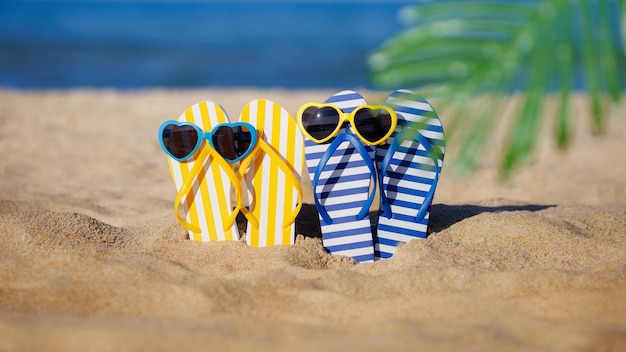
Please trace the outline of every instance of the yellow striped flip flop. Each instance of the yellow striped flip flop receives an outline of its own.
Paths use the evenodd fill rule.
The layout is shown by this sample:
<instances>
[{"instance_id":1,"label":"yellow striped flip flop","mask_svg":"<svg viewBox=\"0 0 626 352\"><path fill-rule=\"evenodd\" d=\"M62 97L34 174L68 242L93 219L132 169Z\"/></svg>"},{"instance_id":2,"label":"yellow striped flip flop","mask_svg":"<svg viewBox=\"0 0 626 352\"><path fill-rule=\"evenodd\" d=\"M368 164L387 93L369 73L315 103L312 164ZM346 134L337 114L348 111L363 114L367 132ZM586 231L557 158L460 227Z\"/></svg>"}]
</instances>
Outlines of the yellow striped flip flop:
<instances>
[{"instance_id":1,"label":"yellow striped flip flop","mask_svg":"<svg viewBox=\"0 0 626 352\"><path fill-rule=\"evenodd\" d=\"M231 195L231 187L237 181L237 177L231 166L220 157L205 139L191 158L179 162L168 155L170 170L178 192L175 204L176 215L180 223L189 230L189 239L199 241L239 240L239 235L235 219L237 210L233 210L233 201ZM211 131L214 126L224 123L230 123L225 111L217 104L209 101L204 101L191 106L180 115L178 121L192 123L205 132ZM238 199L240 190L235 184Z\"/></svg>"},{"instance_id":2,"label":"yellow striped flip flop","mask_svg":"<svg viewBox=\"0 0 626 352\"><path fill-rule=\"evenodd\" d=\"M269 100L257 99L247 104L241 112L240 121L249 123L256 128L258 136L257 147L254 152L254 156L243 159L238 172L244 177L248 191L249 207L250 212L258 221L258 227L249 223L246 232L246 242L253 247L261 247L275 245L286 245L293 244L295 239L295 219L302 205L301 175L304 164L304 148L303 137L294 118L281 106Z\"/></svg>"}]
</instances>

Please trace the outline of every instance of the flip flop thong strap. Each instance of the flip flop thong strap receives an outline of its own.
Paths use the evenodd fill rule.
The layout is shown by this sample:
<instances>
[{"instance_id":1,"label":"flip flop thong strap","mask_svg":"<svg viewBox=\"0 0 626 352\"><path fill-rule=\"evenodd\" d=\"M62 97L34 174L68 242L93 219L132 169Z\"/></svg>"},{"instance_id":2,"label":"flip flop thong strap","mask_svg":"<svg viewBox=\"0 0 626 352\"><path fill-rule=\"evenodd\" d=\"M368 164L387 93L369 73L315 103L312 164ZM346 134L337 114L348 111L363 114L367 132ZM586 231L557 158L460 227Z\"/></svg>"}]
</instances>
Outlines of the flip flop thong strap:
<instances>
[{"instance_id":1,"label":"flip flop thong strap","mask_svg":"<svg viewBox=\"0 0 626 352\"><path fill-rule=\"evenodd\" d=\"M345 132L344 133L338 134L329 146L321 158L316 170L312 181L314 202L320 215L327 224L332 224L333 222L325 208L320 202L317 191L317 187L320 175L329 160L342 142L347 141L354 146L359 153L370 170L370 174L373 180L373 189L364 205L357 216L358 220L363 220L368 213L375 196L376 188L376 170L369 154L359 139L355 135Z\"/></svg>"},{"instance_id":2,"label":"flip flop thong strap","mask_svg":"<svg viewBox=\"0 0 626 352\"><path fill-rule=\"evenodd\" d=\"M245 170L247 170L249 166L251 161L256 158L255 156L259 151L259 147L258 147L260 139L258 139L256 144L247 156L242 160L240 162L237 174L240 178L244 177ZM251 225L258 229L259 225L258 220L249 209L242 205L240 209L242 213L247 219Z\"/></svg>"},{"instance_id":3,"label":"flip flop thong strap","mask_svg":"<svg viewBox=\"0 0 626 352\"><path fill-rule=\"evenodd\" d=\"M271 159L276 162L278 166L282 169L288 182L295 188L298 196L298 203L295 210L285 218L285 222L283 224L283 228L286 228L294 222L302 207L302 190L300 180L295 175L295 171L280 155L272 146L265 141L260 133L255 146L258 150L253 150L248 157L244 159L240 165L239 172L240 175L247 170L252 160L257 158L256 154L262 151L269 155ZM249 220L253 219L251 222L254 227L259 227L258 220L249 212L250 217L246 216Z\"/></svg>"},{"instance_id":4,"label":"flip flop thong strap","mask_svg":"<svg viewBox=\"0 0 626 352\"><path fill-rule=\"evenodd\" d=\"M418 222L423 220L426 214L428 207L433 199L436 188L438 182L441 169L439 165L439 157L442 153L434 151L430 140L422 135L418 130L411 128L404 128L394 139L386 153L381 164L381 171L379 174L379 181L381 185L380 196L383 210L381 215L391 219L392 211L383 186L383 178L387 173L387 169L391 161L393 155L404 141L414 139L418 141L424 148L433 161L435 169L435 176L432 182L429 190L425 196L424 200L419 209L416 218Z\"/></svg>"},{"instance_id":5,"label":"flip flop thong strap","mask_svg":"<svg viewBox=\"0 0 626 352\"><path fill-rule=\"evenodd\" d=\"M227 161L225 161L221 155L211 147L205 147L195 161L194 165L185 179L175 199L174 209L178 222L187 229L195 233L201 233L202 231L199 226L188 222L179 214L179 207L183 198L190 190L200 171L204 166L204 162L210 157L225 171L232 184L234 185L237 205L231 214L225 219L224 226L224 231L228 231L234 224L238 212L242 206L241 188L237 176ZM219 205L226 204L225 194L218 190L217 194ZM230 207L230 203L226 206Z\"/></svg>"}]
</instances>

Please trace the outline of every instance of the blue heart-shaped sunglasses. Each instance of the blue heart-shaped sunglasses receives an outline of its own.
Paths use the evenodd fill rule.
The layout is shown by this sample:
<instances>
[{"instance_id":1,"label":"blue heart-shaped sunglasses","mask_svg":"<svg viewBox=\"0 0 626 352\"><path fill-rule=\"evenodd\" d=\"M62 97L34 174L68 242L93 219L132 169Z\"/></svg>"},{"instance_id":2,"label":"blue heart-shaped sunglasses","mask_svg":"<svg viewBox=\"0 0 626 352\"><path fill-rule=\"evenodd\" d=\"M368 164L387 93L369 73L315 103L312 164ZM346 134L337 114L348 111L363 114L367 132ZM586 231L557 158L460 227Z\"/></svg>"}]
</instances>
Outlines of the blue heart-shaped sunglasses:
<instances>
[{"instance_id":1,"label":"blue heart-shaped sunglasses","mask_svg":"<svg viewBox=\"0 0 626 352\"><path fill-rule=\"evenodd\" d=\"M253 150L258 138L257 131L251 124L243 122L227 123L218 124L211 131L207 132L202 131L198 126L188 122L180 122L171 120L163 123L159 130L159 137L160 145L166 153L175 160L181 162L187 160L195 154L204 139L208 140L211 147L215 150L228 162L234 163L243 159Z\"/></svg>"}]
</instances>

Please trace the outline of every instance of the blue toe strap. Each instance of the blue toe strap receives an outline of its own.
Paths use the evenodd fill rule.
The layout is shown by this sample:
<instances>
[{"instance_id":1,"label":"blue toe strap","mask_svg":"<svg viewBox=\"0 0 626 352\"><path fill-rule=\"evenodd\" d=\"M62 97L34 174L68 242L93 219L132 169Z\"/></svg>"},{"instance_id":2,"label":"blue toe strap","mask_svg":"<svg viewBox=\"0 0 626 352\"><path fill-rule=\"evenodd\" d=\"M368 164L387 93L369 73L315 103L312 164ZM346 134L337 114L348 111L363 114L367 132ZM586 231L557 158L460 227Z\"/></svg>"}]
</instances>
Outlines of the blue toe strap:
<instances>
[{"instance_id":1,"label":"blue toe strap","mask_svg":"<svg viewBox=\"0 0 626 352\"><path fill-rule=\"evenodd\" d=\"M416 130L411 128L404 128L394 139L386 153L381 165L381 171L379 174L379 181L381 185L380 195L382 212L381 215L391 219L392 213L390 205L385 193L385 189L383 185L383 178L387 173L387 169L391 161L393 155L398 149L403 141L414 139L418 141L426 150L433 161L435 168L435 175L428 193L425 195L424 200L419 209L416 218L418 222L422 221L434 196L441 169L438 162L441 152L434 151L431 143L429 139L425 137Z\"/></svg>"},{"instance_id":2,"label":"blue toe strap","mask_svg":"<svg viewBox=\"0 0 626 352\"><path fill-rule=\"evenodd\" d=\"M317 191L317 187L320 175L329 160L342 142L347 141L352 144L359 153L370 170L370 174L374 182L373 190L357 216L358 220L362 220L368 213L375 196L376 188L376 172L375 167L368 152L358 138L353 134L345 132L338 134L322 156L316 170L312 181L314 202L319 213L323 220L328 224L332 224L333 222L325 208L320 202Z\"/></svg>"}]
</instances>

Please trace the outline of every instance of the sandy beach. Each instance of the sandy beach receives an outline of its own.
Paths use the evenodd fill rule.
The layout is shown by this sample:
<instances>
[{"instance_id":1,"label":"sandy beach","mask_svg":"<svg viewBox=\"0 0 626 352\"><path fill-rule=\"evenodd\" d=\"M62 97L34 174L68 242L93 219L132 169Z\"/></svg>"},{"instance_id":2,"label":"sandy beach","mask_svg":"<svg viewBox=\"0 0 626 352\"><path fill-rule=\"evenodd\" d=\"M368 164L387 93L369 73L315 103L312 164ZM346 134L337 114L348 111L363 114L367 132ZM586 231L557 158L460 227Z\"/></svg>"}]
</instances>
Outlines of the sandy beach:
<instances>
[{"instance_id":1,"label":"sandy beach","mask_svg":"<svg viewBox=\"0 0 626 352\"><path fill-rule=\"evenodd\" d=\"M200 100L212 100L222 105L234 121L248 101L261 97L278 102L293 114L302 103L324 100L335 91L229 89L126 91L104 90L37 91L0 90L0 306L0 351L118 351L122 350L239 351L588 351L624 351L626 346L626 112L616 108L608 119L609 132L600 138L589 135L586 103L578 96L572 103L577 122L571 148L565 153L556 151L548 127L541 134L534 159L506 182L498 181L496 153L503 136L495 135L476 173L467 179L452 175L454 159L447 159L431 213L432 234L425 240L416 240L401 246L392 259L360 265L345 257L329 256L322 247L308 179L303 182L306 203L297 221L297 244L256 249L241 242L193 242L175 219L172 206L176 191L157 137L158 126ZM367 99L379 94L362 92Z\"/></svg>"}]
</instances>

